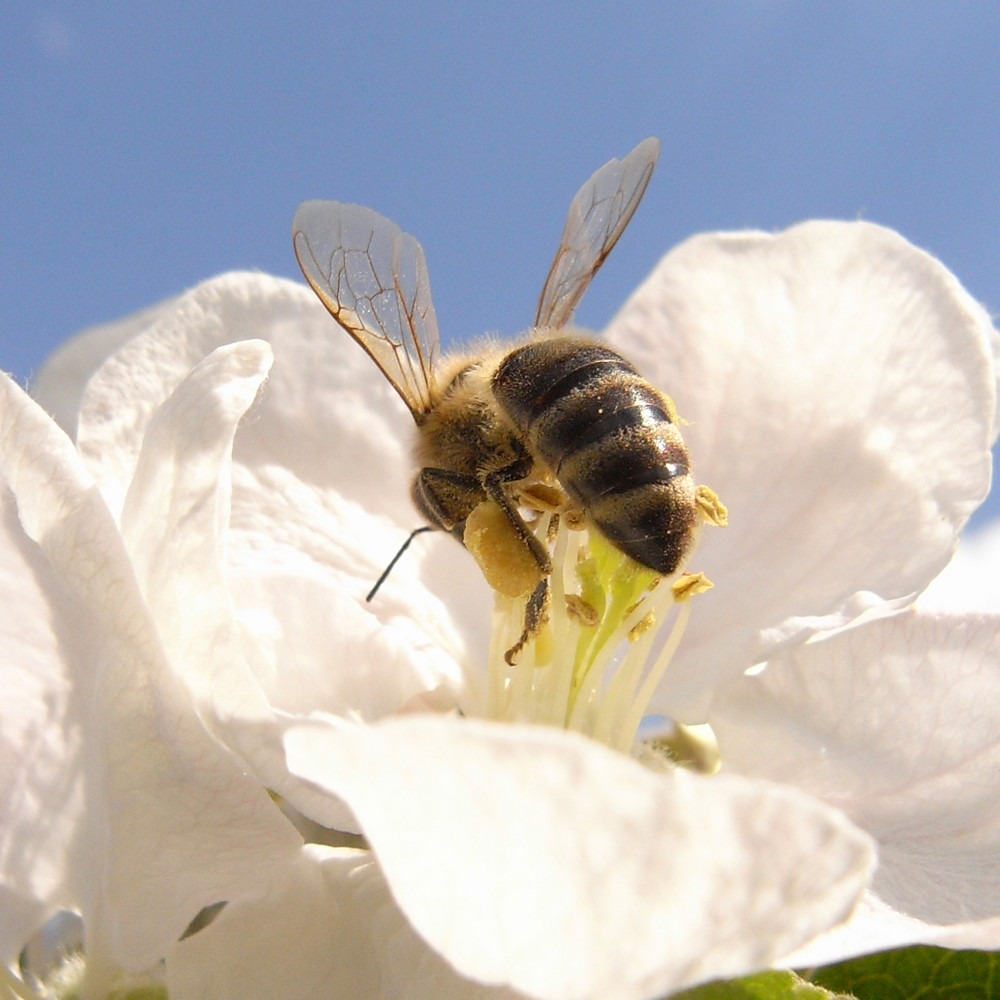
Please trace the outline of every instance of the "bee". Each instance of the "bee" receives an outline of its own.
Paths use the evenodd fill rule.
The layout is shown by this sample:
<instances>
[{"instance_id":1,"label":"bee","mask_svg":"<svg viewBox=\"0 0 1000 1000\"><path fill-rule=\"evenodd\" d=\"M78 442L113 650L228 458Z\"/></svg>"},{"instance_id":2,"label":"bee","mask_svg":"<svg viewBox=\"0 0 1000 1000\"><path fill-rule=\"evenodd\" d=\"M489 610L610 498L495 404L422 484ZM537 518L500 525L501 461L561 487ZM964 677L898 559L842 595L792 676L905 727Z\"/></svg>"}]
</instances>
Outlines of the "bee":
<instances>
[{"instance_id":1,"label":"bee","mask_svg":"<svg viewBox=\"0 0 1000 1000\"><path fill-rule=\"evenodd\" d=\"M364 348L409 408L417 427L417 472L411 494L430 528L443 529L463 540L470 515L485 502L495 505L514 540L513 546L535 569L521 639L506 655L509 663L546 618L551 557L521 512L534 486L545 484L567 499L564 509L574 511L623 553L659 574L671 575L679 566L691 542L697 518L696 492L672 400L646 381L625 357L568 326L579 300L632 217L649 183L660 150L657 139L641 141L623 160L612 159L591 176L573 198L556 255L541 290L532 328L521 344L441 360L438 330L422 248L412 236L369 208L328 201L307 201L298 208L293 221L293 246L304 276L335 320Z\"/></svg>"}]
</instances>

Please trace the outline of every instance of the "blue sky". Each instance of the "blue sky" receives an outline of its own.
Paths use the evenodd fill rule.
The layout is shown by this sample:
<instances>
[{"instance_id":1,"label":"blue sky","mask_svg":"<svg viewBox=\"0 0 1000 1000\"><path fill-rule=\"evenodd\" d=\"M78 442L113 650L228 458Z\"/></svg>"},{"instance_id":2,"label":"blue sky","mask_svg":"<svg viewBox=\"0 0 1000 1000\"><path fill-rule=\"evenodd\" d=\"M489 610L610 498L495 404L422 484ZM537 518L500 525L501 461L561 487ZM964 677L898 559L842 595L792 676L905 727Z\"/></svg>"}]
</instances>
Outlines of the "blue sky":
<instances>
[{"instance_id":1,"label":"blue sky","mask_svg":"<svg viewBox=\"0 0 1000 1000\"><path fill-rule=\"evenodd\" d=\"M694 231L750 227L776 229L808 217L865 218L892 226L942 259L992 312L1000 311L1000 101L996 67L1000 6L981 2L643 2L368 3L134 4L91 2L5 4L0 17L0 283L0 365L24 380L56 344L83 326L121 316L229 268L254 268L298 278L288 230L297 202L318 196L371 205L417 236L426 249L438 318L447 340L494 330L514 334L528 323L572 194L594 168L652 134L664 143L658 171L632 226L587 293L576 318L599 329L663 252ZM995 491L988 512L1000 515L1000 491Z\"/></svg>"}]
</instances>

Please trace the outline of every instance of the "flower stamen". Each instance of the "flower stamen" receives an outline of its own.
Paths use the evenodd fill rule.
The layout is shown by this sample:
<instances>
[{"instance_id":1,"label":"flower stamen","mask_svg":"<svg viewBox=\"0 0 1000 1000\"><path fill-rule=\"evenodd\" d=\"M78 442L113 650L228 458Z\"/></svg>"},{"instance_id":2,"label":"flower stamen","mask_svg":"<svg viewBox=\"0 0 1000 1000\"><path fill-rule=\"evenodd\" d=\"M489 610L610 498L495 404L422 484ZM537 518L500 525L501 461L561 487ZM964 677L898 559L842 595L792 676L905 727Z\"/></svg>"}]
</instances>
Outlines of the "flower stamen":
<instances>
[{"instance_id":1,"label":"flower stamen","mask_svg":"<svg viewBox=\"0 0 1000 1000\"><path fill-rule=\"evenodd\" d=\"M552 559L552 572L547 582L548 599L544 615L531 605L546 582L528 598L495 593L493 636L491 640L486 717L494 719L552 725L581 732L625 753L631 751L640 723L680 644L690 613L690 598L712 586L703 574L679 571L665 579L626 556L601 535L553 512L541 515L534 524L536 537L546 540ZM711 490L699 488L701 523L725 524L725 509Z\"/></svg>"}]
</instances>

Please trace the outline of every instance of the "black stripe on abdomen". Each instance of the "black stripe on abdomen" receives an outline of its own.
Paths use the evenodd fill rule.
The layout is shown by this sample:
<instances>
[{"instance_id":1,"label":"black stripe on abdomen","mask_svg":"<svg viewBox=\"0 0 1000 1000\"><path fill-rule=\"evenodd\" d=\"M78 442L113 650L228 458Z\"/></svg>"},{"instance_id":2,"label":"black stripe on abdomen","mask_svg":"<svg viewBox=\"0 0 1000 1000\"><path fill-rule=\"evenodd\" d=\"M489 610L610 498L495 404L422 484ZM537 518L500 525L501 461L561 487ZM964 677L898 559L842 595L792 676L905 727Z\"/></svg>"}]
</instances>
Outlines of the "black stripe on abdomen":
<instances>
[{"instance_id":1,"label":"black stripe on abdomen","mask_svg":"<svg viewBox=\"0 0 1000 1000\"><path fill-rule=\"evenodd\" d=\"M564 460L558 478L576 502L586 507L609 495L626 493L640 486L666 483L689 472L687 453L672 425L666 424L656 428L639 428L598 441L573 453L572 457Z\"/></svg>"},{"instance_id":2,"label":"black stripe on abdomen","mask_svg":"<svg viewBox=\"0 0 1000 1000\"><path fill-rule=\"evenodd\" d=\"M539 416L532 430L531 437L538 451L558 475L563 463L571 461L575 455L600 442L646 428L654 428L671 423L658 393L634 374L606 371L577 391L553 403L547 411Z\"/></svg>"},{"instance_id":3,"label":"black stripe on abdomen","mask_svg":"<svg viewBox=\"0 0 1000 1000\"><path fill-rule=\"evenodd\" d=\"M510 353L499 366L492 379L491 388L496 400L520 429L526 433L540 417L567 398L588 391L588 387L618 373L638 377L634 368L616 353L601 345L566 337L530 343Z\"/></svg>"}]
</instances>

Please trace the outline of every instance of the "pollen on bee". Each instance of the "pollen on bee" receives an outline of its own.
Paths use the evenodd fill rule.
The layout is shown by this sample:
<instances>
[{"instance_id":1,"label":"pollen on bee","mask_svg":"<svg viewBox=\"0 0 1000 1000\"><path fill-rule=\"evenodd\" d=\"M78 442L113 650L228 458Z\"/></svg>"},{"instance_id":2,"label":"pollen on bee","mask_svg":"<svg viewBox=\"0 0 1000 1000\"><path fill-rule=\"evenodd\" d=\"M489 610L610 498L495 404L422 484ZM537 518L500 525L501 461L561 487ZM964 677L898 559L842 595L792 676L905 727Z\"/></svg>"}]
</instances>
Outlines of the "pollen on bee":
<instances>
[{"instance_id":1,"label":"pollen on bee","mask_svg":"<svg viewBox=\"0 0 1000 1000\"><path fill-rule=\"evenodd\" d=\"M516 532L510 520L495 502L488 500L477 505L467 517L463 541L466 547L476 560L489 586L498 593L512 598L530 594L544 577L537 562Z\"/></svg>"}]
</instances>

